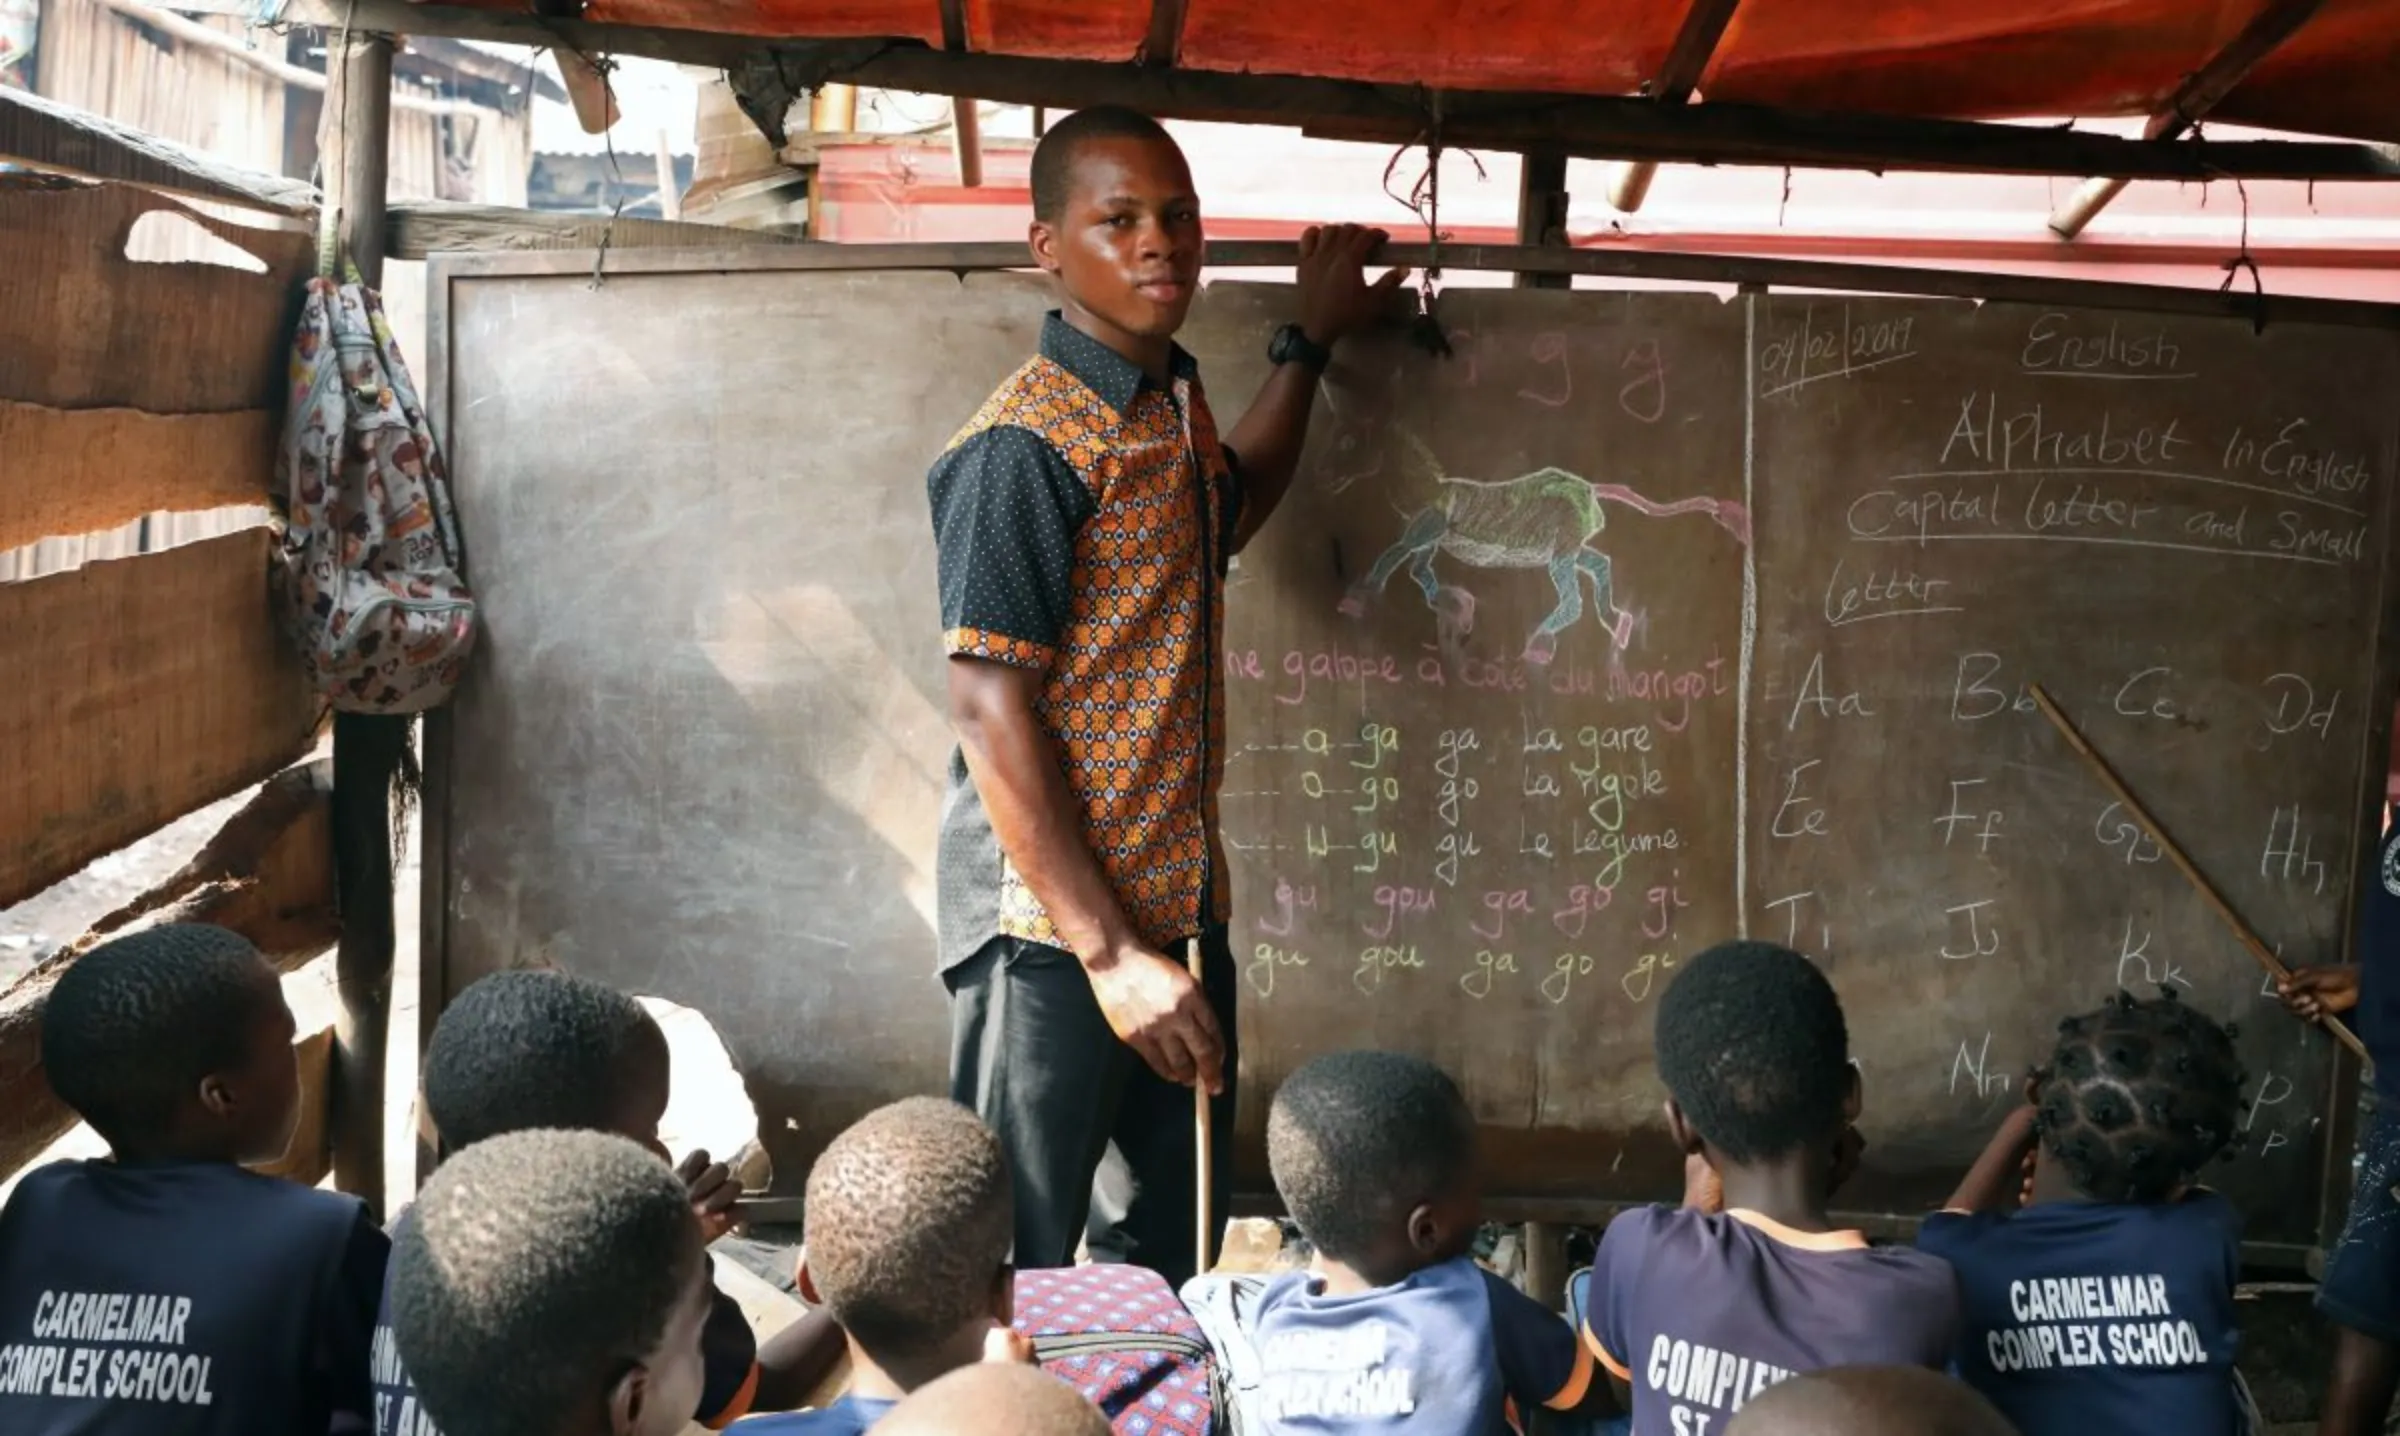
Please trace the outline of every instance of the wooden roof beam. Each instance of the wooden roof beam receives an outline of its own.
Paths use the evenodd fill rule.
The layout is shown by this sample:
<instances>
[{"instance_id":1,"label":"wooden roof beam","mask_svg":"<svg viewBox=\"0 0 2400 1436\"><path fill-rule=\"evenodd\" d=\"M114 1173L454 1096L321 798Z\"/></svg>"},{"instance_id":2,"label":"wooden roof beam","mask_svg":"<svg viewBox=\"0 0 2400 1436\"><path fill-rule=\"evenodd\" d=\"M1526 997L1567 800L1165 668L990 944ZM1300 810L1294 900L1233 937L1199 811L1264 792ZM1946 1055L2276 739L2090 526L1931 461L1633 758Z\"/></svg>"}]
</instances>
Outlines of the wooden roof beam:
<instances>
[{"instance_id":1,"label":"wooden roof beam","mask_svg":"<svg viewBox=\"0 0 2400 1436\"><path fill-rule=\"evenodd\" d=\"M1654 102L1664 105L1682 105L1688 102L1731 21L1740 0L1693 0L1669 55L1647 93ZM1626 214L1639 210L1657 170L1655 162L1639 161L1614 165L1607 182L1607 196L1613 207Z\"/></svg>"},{"instance_id":2,"label":"wooden roof beam","mask_svg":"<svg viewBox=\"0 0 2400 1436\"><path fill-rule=\"evenodd\" d=\"M26 91L0 86L0 158L18 161L38 169L124 182L162 191L296 217L316 214L318 190L305 182L240 169L193 150Z\"/></svg>"},{"instance_id":3,"label":"wooden roof beam","mask_svg":"<svg viewBox=\"0 0 2400 1436\"><path fill-rule=\"evenodd\" d=\"M1524 152L1552 148L1570 156L1714 164L2175 179L2400 180L2400 155L2385 147L2340 141L2153 142L2055 127L1788 111L1713 103L1663 107L1647 99L1452 90L1441 95L1442 139L1448 145ZM354 25L403 33L430 33L666 59L770 76L794 93L838 82L1055 108L1122 103L1162 117L1302 126L1310 134L1402 145L1423 140L1429 116L1428 92L1408 85L949 52L893 41L792 42L661 28L614 25L400 0L356 0ZM291 0L288 20L340 26L349 0Z\"/></svg>"},{"instance_id":4,"label":"wooden roof beam","mask_svg":"<svg viewBox=\"0 0 2400 1436\"><path fill-rule=\"evenodd\" d=\"M1136 54L1136 63L1150 67L1171 67L1179 62L1181 40L1187 12L1187 0L1153 0L1145 38Z\"/></svg>"},{"instance_id":5,"label":"wooden roof beam","mask_svg":"<svg viewBox=\"0 0 2400 1436\"><path fill-rule=\"evenodd\" d=\"M2265 57L2293 35L2322 8L2323 0L2272 0L2232 41L2186 78L2165 107L2147 121L2143 138L2153 142L2178 139L2211 111ZM2074 240L2130 182L2123 176L2090 179L2050 216L2049 227L2061 240Z\"/></svg>"}]
</instances>

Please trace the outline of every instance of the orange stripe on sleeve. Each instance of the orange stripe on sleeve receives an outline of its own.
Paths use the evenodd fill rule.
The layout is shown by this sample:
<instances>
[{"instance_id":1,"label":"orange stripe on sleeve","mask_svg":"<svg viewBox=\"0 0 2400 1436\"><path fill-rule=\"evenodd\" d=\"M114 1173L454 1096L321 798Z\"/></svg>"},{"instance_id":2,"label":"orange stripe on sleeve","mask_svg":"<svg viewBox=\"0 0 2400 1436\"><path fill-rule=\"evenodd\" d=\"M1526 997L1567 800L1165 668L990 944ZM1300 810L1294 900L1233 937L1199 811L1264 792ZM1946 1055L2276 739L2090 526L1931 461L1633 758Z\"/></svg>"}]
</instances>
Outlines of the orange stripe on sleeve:
<instances>
[{"instance_id":1,"label":"orange stripe on sleeve","mask_svg":"<svg viewBox=\"0 0 2400 1436\"><path fill-rule=\"evenodd\" d=\"M1575 1342L1576 1358L1575 1367L1558 1392L1545 1401L1544 1405L1553 1410L1571 1410L1582 1402L1588 1393L1594 1373L1597 1344L1586 1339Z\"/></svg>"},{"instance_id":2,"label":"orange stripe on sleeve","mask_svg":"<svg viewBox=\"0 0 2400 1436\"><path fill-rule=\"evenodd\" d=\"M1631 1374L1628 1366L1618 1360L1605 1349L1596 1333L1586 1324L1582 1330L1583 1344L1602 1367L1618 1379L1631 1384Z\"/></svg>"},{"instance_id":3,"label":"orange stripe on sleeve","mask_svg":"<svg viewBox=\"0 0 2400 1436\"><path fill-rule=\"evenodd\" d=\"M703 1423L711 1431L721 1431L743 1416L747 1415L756 1399L761 1374L758 1364L753 1360L743 1385L720 1411L711 1414Z\"/></svg>"}]
</instances>

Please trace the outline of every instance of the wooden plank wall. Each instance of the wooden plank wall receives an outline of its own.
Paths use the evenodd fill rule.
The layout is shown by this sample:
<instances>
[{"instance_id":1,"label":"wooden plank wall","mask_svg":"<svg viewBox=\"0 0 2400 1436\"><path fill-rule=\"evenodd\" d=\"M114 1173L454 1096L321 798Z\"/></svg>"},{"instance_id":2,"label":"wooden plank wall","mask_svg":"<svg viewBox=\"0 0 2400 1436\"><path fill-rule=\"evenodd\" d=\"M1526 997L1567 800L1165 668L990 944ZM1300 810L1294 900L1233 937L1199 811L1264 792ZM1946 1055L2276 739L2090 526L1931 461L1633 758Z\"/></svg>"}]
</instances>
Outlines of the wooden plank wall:
<instances>
[{"instance_id":1,"label":"wooden plank wall","mask_svg":"<svg viewBox=\"0 0 2400 1436\"><path fill-rule=\"evenodd\" d=\"M279 430L291 320L313 257L307 234L240 226L131 186L44 180L0 180L0 416L0 670L15 679L0 690L0 906L16 902L197 808L264 782L266 786L193 862L0 996L0 1172L21 1164L73 1124L40 1072L37 1026L51 986L78 954L101 939L156 921L212 920L244 933L282 970L294 970L331 945L337 933L325 764L291 768L314 741L322 714L269 602L266 508ZM255 264L141 262L127 255L136 222L162 213L248 252ZM304 1181L323 1175L322 1115L285 1164ZM12 581L25 557L63 570ZM328 1042L311 1039L302 1054L324 1069Z\"/></svg>"}]
</instances>

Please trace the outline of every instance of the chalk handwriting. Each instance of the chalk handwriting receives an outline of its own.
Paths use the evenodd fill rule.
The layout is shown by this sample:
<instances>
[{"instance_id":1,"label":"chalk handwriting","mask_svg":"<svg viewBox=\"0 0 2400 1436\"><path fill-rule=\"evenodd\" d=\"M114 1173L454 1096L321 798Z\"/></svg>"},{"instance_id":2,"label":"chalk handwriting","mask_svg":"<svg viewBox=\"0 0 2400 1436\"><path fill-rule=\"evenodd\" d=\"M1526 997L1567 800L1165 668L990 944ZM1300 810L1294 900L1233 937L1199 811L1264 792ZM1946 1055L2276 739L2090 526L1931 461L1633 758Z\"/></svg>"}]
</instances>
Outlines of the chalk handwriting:
<instances>
[{"instance_id":1,"label":"chalk handwriting","mask_svg":"<svg viewBox=\"0 0 2400 1436\"><path fill-rule=\"evenodd\" d=\"M1539 984L1540 993L1554 1005L1562 1005L1570 993L1576 977L1590 975L1594 969L1594 959L1587 954L1563 953L1554 962L1551 973Z\"/></svg>"},{"instance_id":2,"label":"chalk handwriting","mask_svg":"<svg viewBox=\"0 0 2400 1436\"><path fill-rule=\"evenodd\" d=\"M2174 960L2162 958L2156 966L2148 954L2152 933L2145 928L2138 943L2133 938L2134 919L2128 915L2121 940L2115 980L2116 986L2122 990L2133 990L2138 984L2129 977L2129 969L2139 966L2139 986L2179 984L2189 991L2192 985Z\"/></svg>"},{"instance_id":3,"label":"chalk handwriting","mask_svg":"<svg viewBox=\"0 0 2400 1436\"><path fill-rule=\"evenodd\" d=\"M2126 864L2158 862L2164 854L2143 826L2126 815L2121 803L2111 802L2101 810L2094 826L2094 835L2101 845L2113 851L2121 851Z\"/></svg>"},{"instance_id":4,"label":"chalk handwriting","mask_svg":"<svg viewBox=\"0 0 2400 1436\"><path fill-rule=\"evenodd\" d=\"M1621 987L1632 1001L1640 1003L1654 992L1660 974L1676 965L1676 958L1669 952L1644 952L1620 980Z\"/></svg>"},{"instance_id":5,"label":"chalk handwriting","mask_svg":"<svg viewBox=\"0 0 2400 1436\"><path fill-rule=\"evenodd\" d=\"M1536 365L1556 365L1557 373L1540 389L1530 387L1519 389L1519 396L1551 408L1564 407L1572 397L1573 390L1566 335L1559 332L1544 332L1532 340L1529 355Z\"/></svg>"},{"instance_id":6,"label":"chalk handwriting","mask_svg":"<svg viewBox=\"0 0 2400 1436\"><path fill-rule=\"evenodd\" d=\"M1401 946L1371 946L1361 950L1352 980L1354 985L1363 993L1371 995L1379 990L1387 973L1403 970L1422 970L1427 964L1415 945Z\"/></svg>"},{"instance_id":7,"label":"chalk handwriting","mask_svg":"<svg viewBox=\"0 0 2400 1436\"><path fill-rule=\"evenodd\" d=\"M1845 378L1915 357L1912 316L1893 319L1853 321L1851 305L1841 304L1838 319L1811 304L1804 306L1800 328L1764 345L1760 351L1761 397L1777 397L1826 380Z\"/></svg>"},{"instance_id":8,"label":"chalk handwriting","mask_svg":"<svg viewBox=\"0 0 2400 1436\"><path fill-rule=\"evenodd\" d=\"M1884 618L1965 612L1963 606L1943 601L1943 592L1952 586L1948 580L1923 577L1911 570L1897 569L1886 571L1869 568L1863 580L1845 577L1845 563L1837 559L1824 592L1823 613L1829 627L1839 627Z\"/></svg>"},{"instance_id":9,"label":"chalk handwriting","mask_svg":"<svg viewBox=\"0 0 2400 1436\"><path fill-rule=\"evenodd\" d=\"M2003 812L1996 808L1978 810L1968 807L1964 800L1964 790L1983 786L1987 780L1980 778L1949 780L1949 802L1947 811L1932 821L1941 831L1945 848L1950 847L1960 825L1979 825L1971 834L1977 840L1977 852L1988 852L1992 843L2002 837Z\"/></svg>"},{"instance_id":10,"label":"chalk handwriting","mask_svg":"<svg viewBox=\"0 0 2400 1436\"><path fill-rule=\"evenodd\" d=\"M1775 838L1788 839L1806 836L1825 836L1829 832L1825 809L1801 791L1802 781L1810 769L1820 765L1822 760L1813 759L1799 764L1788 772L1783 798L1771 822L1770 833Z\"/></svg>"},{"instance_id":11,"label":"chalk handwriting","mask_svg":"<svg viewBox=\"0 0 2400 1436\"><path fill-rule=\"evenodd\" d=\"M1273 997L1278 970L1308 966L1308 958L1300 952L1262 943L1255 947L1251 961L1245 967L1243 975L1261 999Z\"/></svg>"},{"instance_id":12,"label":"chalk handwriting","mask_svg":"<svg viewBox=\"0 0 2400 1436\"><path fill-rule=\"evenodd\" d=\"M1951 715L1955 721L1974 722L1995 715L2012 707L2021 712L2037 711L2029 692L2020 687L2013 698L2002 688L1991 686L1990 681L2001 673L2004 664L1998 654L1987 652L1973 652L1960 655L1955 681Z\"/></svg>"},{"instance_id":13,"label":"chalk handwriting","mask_svg":"<svg viewBox=\"0 0 2400 1436\"><path fill-rule=\"evenodd\" d=\"M1373 890L1372 905L1381 912L1381 927L1375 926L1370 917L1361 917L1361 925L1365 935L1378 941L1389 939L1397 925L1404 919L1419 918L1431 915L1437 909L1437 896L1435 890L1403 886L1381 885Z\"/></svg>"},{"instance_id":14,"label":"chalk handwriting","mask_svg":"<svg viewBox=\"0 0 2400 1436\"><path fill-rule=\"evenodd\" d=\"M1312 884L1298 887L1278 877L1274 890L1274 918L1260 917L1256 923L1258 930L1271 936L1288 937L1294 930L1299 912L1303 910L1314 911L1318 903L1317 888Z\"/></svg>"},{"instance_id":15,"label":"chalk handwriting","mask_svg":"<svg viewBox=\"0 0 2400 1436\"><path fill-rule=\"evenodd\" d=\"M2302 675L2287 672L2273 675L2264 681L2265 699L2272 709L2264 718L2266 738L2256 745L2261 751L2272 745L2274 738L2313 731L2320 741L2330 737L2335 716L2342 694L2337 688L2320 705L2314 686Z\"/></svg>"},{"instance_id":16,"label":"chalk handwriting","mask_svg":"<svg viewBox=\"0 0 2400 1436\"><path fill-rule=\"evenodd\" d=\"M1954 950L1947 940L1940 949L1940 956L1946 960L1959 961L1994 955L2000 948L2000 931L1995 921L1988 925L1984 910L1996 906L1995 900L1987 899L1951 906L1944 911L1951 920L1950 928L1963 944L1965 951ZM1958 919L1964 917L1964 934Z\"/></svg>"},{"instance_id":17,"label":"chalk handwriting","mask_svg":"<svg viewBox=\"0 0 2400 1436\"><path fill-rule=\"evenodd\" d=\"M2121 685L2115 696L2113 705L2116 712L2125 716L2177 721L2180 716L2177 706L2165 689L2175 670L2164 666L2155 666L2137 671Z\"/></svg>"},{"instance_id":18,"label":"chalk handwriting","mask_svg":"<svg viewBox=\"0 0 2400 1436\"><path fill-rule=\"evenodd\" d=\"M1498 975L1518 975L1520 970L1513 954L1505 952L1495 953L1489 950L1478 950L1471 970L1461 975L1459 985L1470 997L1480 1000L1489 996Z\"/></svg>"},{"instance_id":19,"label":"chalk handwriting","mask_svg":"<svg viewBox=\"0 0 2400 1436\"><path fill-rule=\"evenodd\" d=\"M1797 949L1802 947L1800 933L1804 903L1819 896L1816 891L1811 890L1789 895L1769 901L1764 906L1770 914L1779 908L1786 909L1787 932L1784 945ZM1820 956L1830 952L1830 923L1821 923L1818 928L1818 952Z\"/></svg>"},{"instance_id":20,"label":"chalk handwriting","mask_svg":"<svg viewBox=\"0 0 2400 1436\"><path fill-rule=\"evenodd\" d=\"M1629 416L1644 424L1656 424L1667 409L1665 369L1659 343L1656 339L1644 339L1629 346L1620 365L1621 372L1627 375L1620 388L1618 398L1620 406Z\"/></svg>"},{"instance_id":21,"label":"chalk handwriting","mask_svg":"<svg viewBox=\"0 0 2400 1436\"><path fill-rule=\"evenodd\" d=\"M1992 1070L1989 1054L1992 1033L1986 1031L1979 1046L1971 1048L1967 1042L1960 1043L1950 1071L1948 1091L1953 1094L1958 1093L1963 1079L1970 1093L1980 1099L2009 1090L2013 1084L2012 1077L2005 1067L1997 1071Z\"/></svg>"},{"instance_id":22,"label":"chalk handwriting","mask_svg":"<svg viewBox=\"0 0 2400 1436\"><path fill-rule=\"evenodd\" d=\"M1828 687L1825 675L1825 656L1821 650L1815 654L1799 688L1787 721L1787 732L1795 728L1804 709L1813 710L1815 716L1822 718L1849 716L1871 717L1875 714L1856 690L1835 694Z\"/></svg>"},{"instance_id":23,"label":"chalk handwriting","mask_svg":"<svg viewBox=\"0 0 2400 1436\"><path fill-rule=\"evenodd\" d=\"M2288 809L2276 807L2271 814L2269 831L2262 852L2260 876L2311 885L2313 893L2322 895L2329 874L2327 861L2313 857L2313 839L2304 829L2302 809L2296 805Z\"/></svg>"},{"instance_id":24,"label":"chalk handwriting","mask_svg":"<svg viewBox=\"0 0 2400 1436\"><path fill-rule=\"evenodd\" d=\"M2184 380L2197 375L2180 367L2180 349L2162 330L2133 334L2123 332L2120 321L2111 317L2097 332L2076 332L2076 319L2061 312L2045 312L2032 322L2019 361L2025 373L2050 377L2108 380Z\"/></svg>"}]
</instances>

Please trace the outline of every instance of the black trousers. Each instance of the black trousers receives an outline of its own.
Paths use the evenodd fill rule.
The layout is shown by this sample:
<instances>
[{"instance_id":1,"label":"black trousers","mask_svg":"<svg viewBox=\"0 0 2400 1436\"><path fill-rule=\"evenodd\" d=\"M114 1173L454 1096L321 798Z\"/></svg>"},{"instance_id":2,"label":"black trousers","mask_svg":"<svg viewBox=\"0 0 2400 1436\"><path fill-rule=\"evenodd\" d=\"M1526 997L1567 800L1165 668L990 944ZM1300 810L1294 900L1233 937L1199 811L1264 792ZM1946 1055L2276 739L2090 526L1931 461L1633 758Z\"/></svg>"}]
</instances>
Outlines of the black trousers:
<instances>
[{"instance_id":1,"label":"black trousers","mask_svg":"<svg viewBox=\"0 0 2400 1436\"><path fill-rule=\"evenodd\" d=\"M1225 1037L1225 1091L1213 1101L1213 1232L1208 1253L1196 1252L1194 1093L1158 1077L1107 1025L1080 964L1062 949L1000 936L943 976L953 1004L952 1097L974 1110L998 1134L1011 1164L1015 1201L1015 1264L1026 1269L1069 1266L1085 1242L1094 1261L1128 1262L1155 1269L1177 1286L1213 1262L1227 1208L1238 1052L1235 1040L1235 967L1222 927L1202 938L1204 987Z\"/></svg>"}]
</instances>

